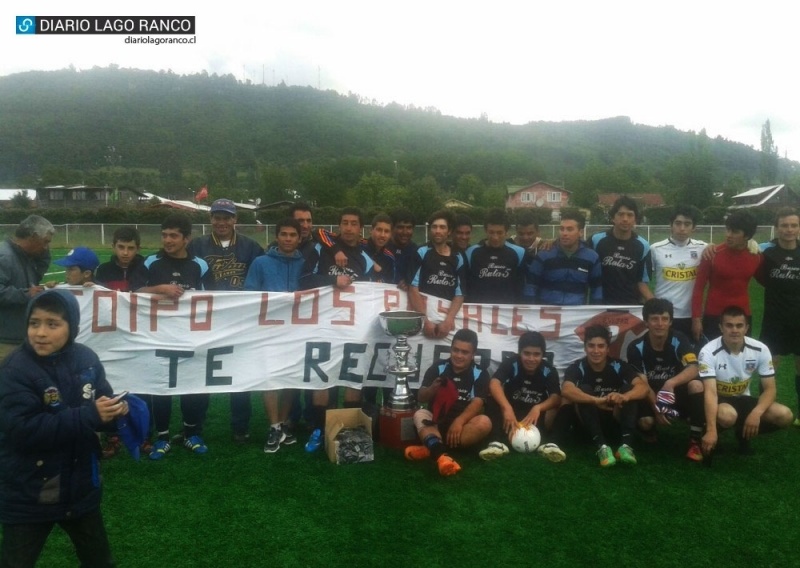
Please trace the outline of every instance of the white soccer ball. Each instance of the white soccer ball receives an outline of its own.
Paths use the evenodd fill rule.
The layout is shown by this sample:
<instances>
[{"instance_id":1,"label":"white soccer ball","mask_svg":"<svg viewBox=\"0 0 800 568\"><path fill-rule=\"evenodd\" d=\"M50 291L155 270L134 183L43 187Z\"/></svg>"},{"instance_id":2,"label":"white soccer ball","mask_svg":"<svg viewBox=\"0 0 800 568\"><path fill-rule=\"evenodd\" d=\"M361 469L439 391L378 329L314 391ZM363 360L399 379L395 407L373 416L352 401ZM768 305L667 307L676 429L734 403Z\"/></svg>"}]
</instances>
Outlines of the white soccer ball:
<instances>
[{"instance_id":1,"label":"white soccer ball","mask_svg":"<svg viewBox=\"0 0 800 568\"><path fill-rule=\"evenodd\" d=\"M538 448L541 442L541 435L539 429L532 425L531 426L525 427L520 426L513 434L511 440L511 444L514 449L515 450L522 453L532 453Z\"/></svg>"}]
</instances>

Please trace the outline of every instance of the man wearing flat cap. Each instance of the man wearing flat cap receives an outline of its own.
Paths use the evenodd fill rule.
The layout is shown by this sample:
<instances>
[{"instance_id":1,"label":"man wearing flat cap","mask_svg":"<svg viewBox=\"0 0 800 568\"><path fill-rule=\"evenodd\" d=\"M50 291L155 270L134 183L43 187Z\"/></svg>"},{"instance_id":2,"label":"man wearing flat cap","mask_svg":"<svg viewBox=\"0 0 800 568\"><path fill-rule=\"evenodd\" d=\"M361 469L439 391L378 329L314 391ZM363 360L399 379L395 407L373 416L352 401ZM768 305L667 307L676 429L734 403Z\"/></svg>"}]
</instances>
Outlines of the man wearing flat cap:
<instances>
[{"instance_id":1,"label":"man wearing flat cap","mask_svg":"<svg viewBox=\"0 0 800 568\"><path fill-rule=\"evenodd\" d=\"M206 289L232 291L243 290L246 277L253 260L264 253L263 249L256 241L239 233L235 229L237 218L236 207L232 200L223 198L213 201L210 211L211 234L193 239L188 246L189 253L205 260L209 267L209 275ZM248 429L252 410L249 391L230 394L231 406L231 423L234 442L240 444L246 443L249 437Z\"/></svg>"}]
</instances>

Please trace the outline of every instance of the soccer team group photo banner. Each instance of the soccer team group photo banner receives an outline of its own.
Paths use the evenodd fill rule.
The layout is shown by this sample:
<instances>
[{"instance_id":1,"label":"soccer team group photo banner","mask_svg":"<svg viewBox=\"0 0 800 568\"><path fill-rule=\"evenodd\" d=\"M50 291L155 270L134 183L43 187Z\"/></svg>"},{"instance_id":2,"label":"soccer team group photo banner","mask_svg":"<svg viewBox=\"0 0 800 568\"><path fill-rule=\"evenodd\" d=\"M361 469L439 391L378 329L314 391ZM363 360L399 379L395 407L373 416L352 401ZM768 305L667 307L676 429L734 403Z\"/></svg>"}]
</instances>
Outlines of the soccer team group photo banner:
<instances>
[{"instance_id":1,"label":"soccer team group photo banner","mask_svg":"<svg viewBox=\"0 0 800 568\"><path fill-rule=\"evenodd\" d=\"M149 294L122 293L101 288L72 288L81 306L81 325L78 341L92 348L104 363L108 379L116 390L148 394L173 394L270 390L282 388L317 389L334 387L393 386L394 377L386 372L395 338L385 335L378 316L383 311L408 309L406 294L390 284L356 283L346 289L322 288L291 293L255 292L187 292L176 301ZM556 306L464 304L456 320L456 329L464 327L476 331L479 338L478 363L493 371L506 355L516 352L518 337L526 331L539 331L547 338L548 356L561 371L573 361L583 356L582 333L586 326L600 322L613 332L612 355L618 356L632 340L644 332L639 306L619 307L596 306L562 307ZM421 374L437 359L448 357L451 335L448 339L432 340L420 335L408 338L420 372L408 378L411 387L418 387ZM441 321L450 303L430 296L427 300L427 315L434 321Z\"/></svg>"}]
</instances>

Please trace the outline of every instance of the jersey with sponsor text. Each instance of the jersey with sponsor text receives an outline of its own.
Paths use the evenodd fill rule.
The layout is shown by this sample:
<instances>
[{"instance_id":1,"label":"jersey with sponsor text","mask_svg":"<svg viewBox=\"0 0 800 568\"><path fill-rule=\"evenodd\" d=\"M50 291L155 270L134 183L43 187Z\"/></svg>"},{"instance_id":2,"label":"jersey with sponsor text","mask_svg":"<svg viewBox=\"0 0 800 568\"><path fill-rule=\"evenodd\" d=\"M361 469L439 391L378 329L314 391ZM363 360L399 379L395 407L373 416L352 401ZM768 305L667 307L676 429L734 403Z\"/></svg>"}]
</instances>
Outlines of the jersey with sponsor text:
<instances>
[{"instance_id":1,"label":"jersey with sponsor text","mask_svg":"<svg viewBox=\"0 0 800 568\"><path fill-rule=\"evenodd\" d=\"M663 350L658 351L653 348L649 340L649 333L629 344L627 350L627 361L647 377L649 386L655 391L661 390L665 382L680 373L690 365L697 365L697 357L687 337L678 331L672 331L668 336Z\"/></svg>"},{"instance_id":2,"label":"jersey with sponsor text","mask_svg":"<svg viewBox=\"0 0 800 568\"><path fill-rule=\"evenodd\" d=\"M601 397L613 392L621 392L626 385L631 385L633 381L638 375L637 370L627 362L614 358L609 358L604 368L600 371L595 371L585 357L570 365L565 371L564 380L571 382L586 392L585 386L589 386L588 391L595 396Z\"/></svg>"},{"instance_id":3,"label":"jersey with sponsor text","mask_svg":"<svg viewBox=\"0 0 800 568\"><path fill-rule=\"evenodd\" d=\"M414 274L411 285L417 287L421 293L430 295L448 300L452 300L455 296L463 296L461 284L464 276L464 256L451 249L451 256L445 256L438 253L432 245L424 245L419 247L413 261L415 263Z\"/></svg>"},{"instance_id":4,"label":"jersey with sponsor text","mask_svg":"<svg viewBox=\"0 0 800 568\"><path fill-rule=\"evenodd\" d=\"M467 274L466 301L473 303L484 303L503 304L516 303L521 300L524 274L522 268L526 250L517 245L506 242L501 247L491 247L487 245L473 245L466 251L467 263Z\"/></svg>"},{"instance_id":5,"label":"jersey with sponsor text","mask_svg":"<svg viewBox=\"0 0 800 568\"><path fill-rule=\"evenodd\" d=\"M613 228L606 231L594 234L590 241L592 248L597 252L600 259L602 273L603 301L608 304L615 305L635 305L641 303L641 295L639 289L639 282L649 283L646 267L649 262L650 246L644 238L633 232L631 238L622 240L617 238L613 235Z\"/></svg>"},{"instance_id":6,"label":"jersey with sponsor text","mask_svg":"<svg viewBox=\"0 0 800 568\"><path fill-rule=\"evenodd\" d=\"M771 354L767 346L762 342L746 337L743 348L738 354L734 354L729 351L721 337L710 342L702 348L699 357L699 371L701 379L716 379L717 393L721 396L750 396L750 382L753 374L757 373L762 379L774 376L774 371Z\"/></svg>"},{"instance_id":7,"label":"jersey with sponsor text","mask_svg":"<svg viewBox=\"0 0 800 568\"><path fill-rule=\"evenodd\" d=\"M779 246L776 242L772 241L761 246L763 254L763 260L757 275L758 280L764 287L764 327L772 323L785 323L795 327L800 326L800 246L793 249L785 249Z\"/></svg>"},{"instance_id":8,"label":"jersey with sponsor text","mask_svg":"<svg viewBox=\"0 0 800 568\"><path fill-rule=\"evenodd\" d=\"M691 305L694 282L697 276L697 268L700 263L706 243L699 240L691 239L684 245L679 245L669 238L653 244L650 250L650 273L656 284L654 292L655 297L669 300L674 305L674 318L691 318Z\"/></svg>"},{"instance_id":9,"label":"jersey with sponsor text","mask_svg":"<svg viewBox=\"0 0 800 568\"><path fill-rule=\"evenodd\" d=\"M543 403L552 395L560 395L561 391L558 371L544 360L533 373L527 372L517 356L504 360L492 376L502 383L505 396L515 412L529 412L533 406Z\"/></svg>"}]
</instances>

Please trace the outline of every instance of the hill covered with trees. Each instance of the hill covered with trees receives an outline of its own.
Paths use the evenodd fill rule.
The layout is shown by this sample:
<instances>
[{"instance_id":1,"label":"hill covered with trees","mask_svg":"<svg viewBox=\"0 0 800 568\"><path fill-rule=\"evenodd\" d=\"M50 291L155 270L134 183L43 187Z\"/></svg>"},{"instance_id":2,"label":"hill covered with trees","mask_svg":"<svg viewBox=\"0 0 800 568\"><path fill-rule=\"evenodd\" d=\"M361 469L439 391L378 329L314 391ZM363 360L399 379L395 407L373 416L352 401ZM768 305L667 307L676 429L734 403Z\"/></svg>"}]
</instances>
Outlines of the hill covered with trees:
<instances>
[{"instance_id":1,"label":"hill covered with trees","mask_svg":"<svg viewBox=\"0 0 800 568\"><path fill-rule=\"evenodd\" d=\"M689 199L700 207L712 204L714 191L730 195L762 183L791 182L799 164L771 157L778 165L766 180L762 153L743 144L673 128L634 124L627 117L571 122L537 122L519 126L443 116L438 110L370 103L355 95L284 85L269 87L238 82L234 77L202 74L183 76L169 73L108 67L82 71L28 72L0 78L0 183L17 187L80 183L140 188L182 199L204 184L211 194L271 201L300 197L321 206L353 203L365 206L424 205L425 210L449 196L482 206L502 205L508 185L545 181L569 188L577 205L591 206L600 192L658 192L670 202Z\"/></svg>"}]
</instances>

